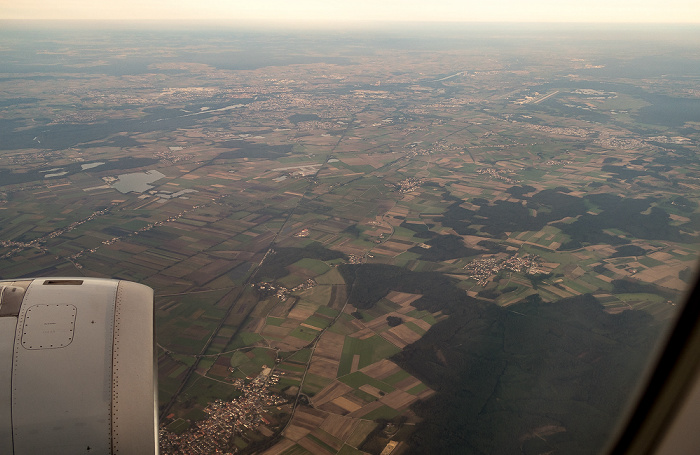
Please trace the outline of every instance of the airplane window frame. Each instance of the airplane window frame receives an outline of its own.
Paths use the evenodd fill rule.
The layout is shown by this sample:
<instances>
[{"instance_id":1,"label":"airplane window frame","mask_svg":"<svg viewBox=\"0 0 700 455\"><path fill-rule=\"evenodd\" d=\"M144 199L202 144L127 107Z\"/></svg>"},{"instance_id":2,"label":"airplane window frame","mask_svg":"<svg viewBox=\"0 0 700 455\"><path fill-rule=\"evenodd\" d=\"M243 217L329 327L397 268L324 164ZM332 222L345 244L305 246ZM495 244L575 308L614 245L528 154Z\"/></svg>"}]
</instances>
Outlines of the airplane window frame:
<instances>
[{"instance_id":1,"label":"airplane window frame","mask_svg":"<svg viewBox=\"0 0 700 455\"><path fill-rule=\"evenodd\" d=\"M656 357L650 364L648 377L641 381L636 394L637 399L633 400L627 415L621 419L621 425L606 452L613 455L621 454L632 455L667 453L662 447L663 438L670 435L675 426L680 426L688 416L682 413L682 408L691 395L693 386L700 382L700 304L700 276L696 275L693 287L689 287L682 307L666 337L665 342L660 343ZM700 434L684 436L685 441L674 441L688 446L690 438L700 439Z\"/></svg>"}]
</instances>

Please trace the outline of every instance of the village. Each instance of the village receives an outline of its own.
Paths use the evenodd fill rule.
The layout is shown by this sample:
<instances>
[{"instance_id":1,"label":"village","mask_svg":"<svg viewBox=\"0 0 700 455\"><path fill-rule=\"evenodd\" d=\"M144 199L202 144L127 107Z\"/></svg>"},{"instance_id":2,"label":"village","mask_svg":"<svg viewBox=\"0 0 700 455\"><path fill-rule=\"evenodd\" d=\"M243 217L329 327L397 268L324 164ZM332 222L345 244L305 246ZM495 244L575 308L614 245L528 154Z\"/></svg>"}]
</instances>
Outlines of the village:
<instances>
[{"instance_id":1,"label":"village","mask_svg":"<svg viewBox=\"0 0 700 455\"><path fill-rule=\"evenodd\" d=\"M503 174L507 172L507 171L501 169L489 168L481 168L476 171L478 175L488 175L494 179L498 179L510 184L515 184L519 183L519 181L511 178Z\"/></svg>"},{"instance_id":2,"label":"village","mask_svg":"<svg viewBox=\"0 0 700 455\"><path fill-rule=\"evenodd\" d=\"M261 430L261 426L270 424L270 420L266 416L266 407L278 407L289 400L268 391L268 386L278 383L280 375L274 372L264 364L261 373L247 384L242 380L236 382L242 395L232 401L216 400L208 405L204 410L209 416L180 434L168 431L165 424L161 424L159 431L160 437L160 448L163 453L188 454L237 453L236 447L231 450L233 437L247 430ZM272 434L271 430L266 427L264 433Z\"/></svg>"},{"instance_id":3,"label":"village","mask_svg":"<svg viewBox=\"0 0 700 455\"><path fill-rule=\"evenodd\" d=\"M307 279L306 281L290 289L281 285L277 285L267 282L262 282L250 285L261 293L269 294L273 294L282 301L286 300L291 292L301 291L315 287L317 283L312 279Z\"/></svg>"},{"instance_id":4,"label":"village","mask_svg":"<svg viewBox=\"0 0 700 455\"><path fill-rule=\"evenodd\" d=\"M414 191L418 189L423 182L423 180L418 178L413 177L409 177L397 183L396 187L400 193L406 193Z\"/></svg>"},{"instance_id":5,"label":"village","mask_svg":"<svg viewBox=\"0 0 700 455\"><path fill-rule=\"evenodd\" d=\"M494 256L475 260L468 263L464 268L468 272L469 278L476 280L478 284L482 286L486 285L491 278L503 270L509 270L515 272L522 272L532 275L543 272L539 267L542 261L539 256L526 254L520 257L516 254L507 258L501 258Z\"/></svg>"}]
</instances>

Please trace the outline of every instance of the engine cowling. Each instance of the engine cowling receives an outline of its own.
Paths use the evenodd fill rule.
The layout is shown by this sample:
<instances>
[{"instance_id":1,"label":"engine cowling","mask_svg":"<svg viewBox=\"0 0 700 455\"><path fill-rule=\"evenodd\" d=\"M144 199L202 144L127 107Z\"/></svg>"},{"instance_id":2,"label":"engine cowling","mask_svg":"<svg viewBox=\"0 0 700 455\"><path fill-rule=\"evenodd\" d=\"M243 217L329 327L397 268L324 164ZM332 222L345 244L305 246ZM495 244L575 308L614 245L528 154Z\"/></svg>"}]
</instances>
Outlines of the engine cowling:
<instances>
[{"instance_id":1,"label":"engine cowling","mask_svg":"<svg viewBox=\"0 0 700 455\"><path fill-rule=\"evenodd\" d=\"M61 454L158 454L157 401L157 370L155 362L153 291L149 287L127 281L91 278L37 278L0 282L0 453L18 455L44 453Z\"/></svg>"}]
</instances>

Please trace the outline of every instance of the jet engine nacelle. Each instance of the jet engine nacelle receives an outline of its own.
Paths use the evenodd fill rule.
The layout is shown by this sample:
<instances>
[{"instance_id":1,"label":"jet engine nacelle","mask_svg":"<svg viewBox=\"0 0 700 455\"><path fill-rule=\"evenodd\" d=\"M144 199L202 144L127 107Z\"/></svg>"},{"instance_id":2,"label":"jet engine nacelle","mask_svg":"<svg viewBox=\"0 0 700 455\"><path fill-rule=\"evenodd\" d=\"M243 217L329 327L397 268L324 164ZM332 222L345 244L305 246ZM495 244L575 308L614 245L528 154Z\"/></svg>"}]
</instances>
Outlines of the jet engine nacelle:
<instances>
[{"instance_id":1,"label":"jet engine nacelle","mask_svg":"<svg viewBox=\"0 0 700 455\"><path fill-rule=\"evenodd\" d=\"M155 364L153 291L149 287L126 281L89 278L36 278L0 282L0 454L158 454L157 401L157 380Z\"/></svg>"}]
</instances>

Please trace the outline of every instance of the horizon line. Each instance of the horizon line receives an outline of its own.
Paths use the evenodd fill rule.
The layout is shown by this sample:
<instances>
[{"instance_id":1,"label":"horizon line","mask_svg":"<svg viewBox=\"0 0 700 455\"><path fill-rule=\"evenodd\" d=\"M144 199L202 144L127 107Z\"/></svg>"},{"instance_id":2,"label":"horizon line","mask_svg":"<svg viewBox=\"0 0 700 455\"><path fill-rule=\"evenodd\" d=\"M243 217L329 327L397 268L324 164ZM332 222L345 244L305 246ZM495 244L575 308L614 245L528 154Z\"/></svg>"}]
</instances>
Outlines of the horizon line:
<instances>
[{"instance_id":1,"label":"horizon line","mask_svg":"<svg viewBox=\"0 0 700 455\"><path fill-rule=\"evenodd\" d=\"M11 27L28 27L41 24L58 26L70 24L82 26L149 26L161 27L176 26L180 28L197 28L203 26L258 28L301 29L320 29L374 28L379 27L397 28L414 27L429 28L437 26L450 27L468 26L479 27L498 27L502 28L515 27L529 28L540 27L556 29L562 27L587 28L632 28L636 29L647 28L681 28L691 29L700 27L700 22L654 22L632 21L548 21L522 20L518 21L464 20L380 20L376 19L356 20L314 20L290 22L285 20L260 19L186 19L166 18L162 19L142 18L78 18L74 19L56 18L0 18L0 22Z\"/></svg>"}]
</instances>

